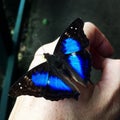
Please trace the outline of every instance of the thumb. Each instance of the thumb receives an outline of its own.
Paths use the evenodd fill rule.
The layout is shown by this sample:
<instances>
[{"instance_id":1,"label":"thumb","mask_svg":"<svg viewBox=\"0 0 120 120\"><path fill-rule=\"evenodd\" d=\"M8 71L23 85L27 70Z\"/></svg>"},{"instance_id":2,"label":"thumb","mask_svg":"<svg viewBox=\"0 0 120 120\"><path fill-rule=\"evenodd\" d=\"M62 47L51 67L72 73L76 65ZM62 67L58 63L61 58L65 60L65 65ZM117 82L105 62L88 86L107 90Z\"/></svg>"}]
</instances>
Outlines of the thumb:
<instances>
[{"instance_id":1,"label":"thumb","mask_svg":"<svg viewBox=\"0 0 120 120\"><path fill-rule=\"evenodd\" d=\"M105 94L106 92L109 93L110 96L113 95L116 90L119 89L120 85L120 60L106 59L103 61L103 66L101 67L103 67L101 80L100 81L98 84L99 88L103 91L104 91Z\"/></svg>"},{"instance_id":2,"label":"thumb","mask_svg":"<svg viewBox=\"0 0 120 120\"><path fill-rule=\"evenodd\" d=\"M102 75L101 79L95 87L91 100L91 102L94 101L94 103L92 104L97 103L97 107L101 108L101 109L110 103L110 102L117 91L119 90L120 86L120 60L106 59L105 58L102 64L103 65L102 68L103 68L102 71Z\"/></svg>"}]
</instances>

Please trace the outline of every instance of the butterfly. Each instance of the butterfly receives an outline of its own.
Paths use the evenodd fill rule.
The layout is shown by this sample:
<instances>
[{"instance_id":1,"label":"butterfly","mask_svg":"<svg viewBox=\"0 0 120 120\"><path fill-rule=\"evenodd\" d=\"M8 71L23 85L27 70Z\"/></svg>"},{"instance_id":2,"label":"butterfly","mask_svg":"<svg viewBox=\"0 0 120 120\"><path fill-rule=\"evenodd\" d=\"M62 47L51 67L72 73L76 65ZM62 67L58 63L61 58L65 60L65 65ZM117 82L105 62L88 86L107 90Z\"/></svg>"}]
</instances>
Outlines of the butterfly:
<instances>
[{"instance_id":1,"label":"butterfly","mask_svg":"<svg viewBox=\"0 0 120 120\"><path fill-rule=\"evenodd\" d=\"M83 29L84 23L80 18L77 18L77 19L73 21L63 33L60 37L53 54L45 53L43 55L45 60L47 61L35 67L27 72L12 85L9 92L10 96L16 97L22 95L28 95L38 97L43 97L50 100L55 101L60 100L66 98L75 98L77 101L79 96L80 92L78 88L75 83L76 82L83 86L84 86L90 81L91 61L91 57L89 52L86 48L88 47L89 43L89 41L84 33Z\"/></svg>"}]
</instances>

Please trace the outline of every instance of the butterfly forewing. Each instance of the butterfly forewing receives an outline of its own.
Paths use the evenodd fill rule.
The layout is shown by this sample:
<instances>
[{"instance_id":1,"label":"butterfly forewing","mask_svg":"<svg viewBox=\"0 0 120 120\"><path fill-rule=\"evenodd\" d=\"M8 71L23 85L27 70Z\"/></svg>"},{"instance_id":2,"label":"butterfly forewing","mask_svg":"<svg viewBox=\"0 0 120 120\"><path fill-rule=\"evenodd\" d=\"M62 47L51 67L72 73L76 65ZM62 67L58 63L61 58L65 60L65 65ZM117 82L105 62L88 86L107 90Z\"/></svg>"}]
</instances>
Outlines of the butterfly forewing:
<instances>
[{"instance_id":1,"label":"butterfly forewing","mask_svg":"<svg viewBox=\"0 0 120 120\"><path fill-rule=\"evenodd\" d=\"M69 26L60 37L60 38L57 45L56 46L54 53L56 55L60 55L69 54L71 53L80 51L87 47L88 47L89 43L89 41L84 33L83 28L84 23L83 22L82 20L78 18L79 19L77 19L70 24Z\"/></svg>"},{"instance_id":2,"label":"butterfly forewing","mask_svg":"<svg viewBox=\"0 0 120 120\"><path fill-rule=\"evenodd\" d=\"M12 96L15 96L16 97L20 95L32 95L38 97L42 96L42 95L44 91L43 90L45 89L43 89L47 83L48 75L48 66L46 62L42 64L41 64L27 72L27 73L20 78L19 79L18 81L14 83L10 90L9 94Z\"/></svg>"}]
</instances>

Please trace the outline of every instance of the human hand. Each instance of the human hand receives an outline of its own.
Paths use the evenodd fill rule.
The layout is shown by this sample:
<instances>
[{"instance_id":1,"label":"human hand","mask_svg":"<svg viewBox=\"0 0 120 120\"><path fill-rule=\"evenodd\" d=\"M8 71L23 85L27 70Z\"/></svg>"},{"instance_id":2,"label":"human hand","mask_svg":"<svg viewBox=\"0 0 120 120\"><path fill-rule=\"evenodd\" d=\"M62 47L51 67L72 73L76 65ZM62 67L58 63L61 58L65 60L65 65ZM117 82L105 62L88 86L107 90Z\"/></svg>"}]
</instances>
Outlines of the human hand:
<instances>
[{"instance_id":1,"label":"human hand","mask_svg":"<svg viewBox=\"0 0 120 120\"><path fill-rule=\"evenodd\" d=\"M56 101L50 101L43 98L37 98L30 96L20 96L18 97L9 119L10 120L27 120L25 119L34 120L114 120L120 116L120 73L119 75L120 67L120 60L107 59L112 55L113 51L112 47L110 44L103 34L91 23L85 23L84 27L84 31L90 41L90 46L89 48L92 55L93 66L98 69L102 69L102 75L100 81L94 86L88 86L88 89L79 87L81 92L78 102L73 99L67 99ZM44 52L48 52L52 53L57 43L57 40L53 42L42 47L37 51L33 60L30 66L30 69L43 62L39 55L43 53Z\"/></svg>"}]
</instances>

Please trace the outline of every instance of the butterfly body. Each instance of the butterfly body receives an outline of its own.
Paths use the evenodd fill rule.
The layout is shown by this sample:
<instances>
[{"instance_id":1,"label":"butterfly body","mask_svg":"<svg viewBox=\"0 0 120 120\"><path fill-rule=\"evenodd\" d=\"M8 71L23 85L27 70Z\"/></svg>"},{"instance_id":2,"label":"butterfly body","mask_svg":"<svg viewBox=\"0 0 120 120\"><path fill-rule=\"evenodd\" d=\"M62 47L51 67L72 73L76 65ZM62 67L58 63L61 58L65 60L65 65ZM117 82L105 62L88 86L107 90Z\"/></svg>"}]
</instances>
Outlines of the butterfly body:
<instances>
[{"instance_id":1,"label":"butterfly body","mask_svg":"<svg viewBox=\"0 0 120 120\"><path fill-rule=\"evenodd\" d=\"M77 82L83 86L85 86L90 79L90 75L91 65L90 55L87 49L86 48L89 44L88 40L84 34L83 29L83 23L81 19L77 19L72 23L70 25L61 36L55 48L53 55L52 55L48 53L43 54L43 55L46 60L47 61L37 66L29 71L18 80L12 87L10 91L10 95L15 97L21 95L31 95L37 97L43 97L50 100L58 100L66 98L73 98L78 99L80 93L79 89L76 85Z\"/></svg>"}]
</instances>

